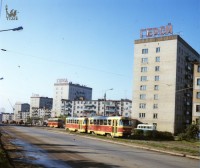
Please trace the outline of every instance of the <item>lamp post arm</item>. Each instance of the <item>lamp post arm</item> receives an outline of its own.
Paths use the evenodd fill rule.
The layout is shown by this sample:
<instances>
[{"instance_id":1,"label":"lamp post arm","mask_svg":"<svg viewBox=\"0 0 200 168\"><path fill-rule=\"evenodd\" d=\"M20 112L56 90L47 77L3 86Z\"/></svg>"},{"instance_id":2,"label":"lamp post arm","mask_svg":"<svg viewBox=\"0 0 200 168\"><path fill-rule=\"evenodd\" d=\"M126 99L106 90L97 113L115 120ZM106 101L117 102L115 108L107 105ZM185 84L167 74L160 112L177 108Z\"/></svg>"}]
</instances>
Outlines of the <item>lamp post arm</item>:
<instances>
[{"instance_id":1,"label":"lamp post arm","mask_svg":"<svg viewBox=\"0 0 200 168\"><path fill-rule=\"evenodd\" d=\"M23 27L21 26L16 28L10 29L0 30L0 32L7 31L16 31L23 30Z\"/></svg>"}]
</instances>

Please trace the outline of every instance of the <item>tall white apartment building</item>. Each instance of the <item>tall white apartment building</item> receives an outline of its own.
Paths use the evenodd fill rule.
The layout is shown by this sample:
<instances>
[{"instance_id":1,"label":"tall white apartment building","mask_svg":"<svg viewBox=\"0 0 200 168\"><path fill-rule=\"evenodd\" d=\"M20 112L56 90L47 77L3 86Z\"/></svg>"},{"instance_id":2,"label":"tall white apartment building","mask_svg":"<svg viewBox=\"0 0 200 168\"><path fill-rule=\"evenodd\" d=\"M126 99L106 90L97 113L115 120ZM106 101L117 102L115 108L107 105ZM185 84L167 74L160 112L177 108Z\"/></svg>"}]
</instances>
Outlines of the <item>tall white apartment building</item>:
<instances>
[{"instance_id":1,"label":"tall white apartment building","mask_svg":"<svg viewBox=\"0 0 200 168\"><path fill-rule=\"evenodd\" d=\"M62 103L62 99L71 100L69 101L78 100L91 100L92 98L92 88L88 87L84 86L86 85L73 84L72 82L68 82L67 79L57 79L57 81L58 82L54 83L54 89L53 106L52 117L60 116L61 114L62 108L61 110Z\"/></svg>"},{"instance_id":2,"label":"tall white apartment building","mask_svg":"<svg viewBox=\"0 0 200 168\"><path fill-rule=\"evenodd\" d=\"M192 96L193 74L193 66L192 61L199 60L200 56L193 48L178 35L170 35L172 36L167 36L148 38L135 40L134 45L134 74L132 108L132 118L136 119L143 123L147 123L156 125L158 131L168 131L175 134L184 130L188 124L192 123ZM151 32L147 32L147 35L152 35Z\"/></svg>"}]
</instances>

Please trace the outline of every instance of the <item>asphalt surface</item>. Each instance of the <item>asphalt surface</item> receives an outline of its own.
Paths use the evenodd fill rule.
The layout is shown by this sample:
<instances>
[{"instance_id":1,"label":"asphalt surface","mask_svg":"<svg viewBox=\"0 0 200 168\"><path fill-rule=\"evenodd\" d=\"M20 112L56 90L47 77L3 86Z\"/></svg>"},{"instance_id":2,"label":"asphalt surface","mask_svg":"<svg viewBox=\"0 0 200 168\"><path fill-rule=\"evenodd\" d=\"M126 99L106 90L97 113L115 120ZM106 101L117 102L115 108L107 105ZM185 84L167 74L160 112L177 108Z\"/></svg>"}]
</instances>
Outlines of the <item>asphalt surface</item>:
<instances>
[{"instance_id":1,"label":"asphalt surface","mask_svg":"<svg viewBox=\"0 0 200 168\"><path fill-rule=\"evenodd\" d=\"M44 129L40 129L33 127L6 126L6 131L10 134L17 138L12 142L23 147L23 151L27 157L25 161L30 162L34 164L39 164L44 167L51 168L60 168L64 167L83 168L91 167L110 168L118 167L127 168L189 168L199 168L199 160L192 159L184 157L175 156L157 152L145 150L123 145L102 141L96 139L92 139L71 134L66 134L59 131L49 131Z\"/></svg>"}]
</instances>

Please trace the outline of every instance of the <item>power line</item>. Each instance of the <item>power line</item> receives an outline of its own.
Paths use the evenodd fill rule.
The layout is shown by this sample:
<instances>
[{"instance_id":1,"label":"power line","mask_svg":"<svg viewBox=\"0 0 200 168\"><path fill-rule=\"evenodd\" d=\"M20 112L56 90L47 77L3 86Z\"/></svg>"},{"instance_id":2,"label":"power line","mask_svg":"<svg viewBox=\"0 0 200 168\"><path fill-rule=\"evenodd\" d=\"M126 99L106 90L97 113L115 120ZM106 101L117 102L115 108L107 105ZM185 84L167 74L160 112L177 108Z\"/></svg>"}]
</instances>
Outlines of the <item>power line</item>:
<instances>
[{"instance_id":1,"label":"power line","mask_svg":"<svg viewBox=\"0 0 200 168\"><path fill-rule=\"evenodd\" d=\"M112 72L103 70L101 69L97 69L92 67L88 67L86 66L73 64L62 61L60 61L53 59L46 58L35 56L28 54L23 53L9 50L5 49L0 49L3 51L9 52L21 55L30 57L38 59L49 62L51 62L55 63L68 65L81 68L86 69L98 71L104 73L112 74L115 75L123 77L129 77L127 76L126 75Z\"/></svg>"},{"instance_id":2,"label":"power line","mask_svg":"<svg viewBox=\"0 0 200 168\"><path fill-rule=\"evenodd\" d=\"M1 0L1 2L0 6L1 4L0 9L0 20L1 18L2 6L2 1L4 0Z\"/></svg>"}]
</instances>

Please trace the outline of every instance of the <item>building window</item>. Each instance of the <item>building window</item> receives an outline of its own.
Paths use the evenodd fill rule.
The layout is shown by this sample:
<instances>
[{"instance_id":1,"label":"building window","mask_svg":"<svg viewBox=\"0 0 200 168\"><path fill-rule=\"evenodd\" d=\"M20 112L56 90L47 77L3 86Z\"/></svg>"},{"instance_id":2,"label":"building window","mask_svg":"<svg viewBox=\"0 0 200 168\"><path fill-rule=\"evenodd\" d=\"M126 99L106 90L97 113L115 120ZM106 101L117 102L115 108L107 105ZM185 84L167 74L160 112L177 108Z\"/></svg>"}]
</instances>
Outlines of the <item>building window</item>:
<instances>
[{"instance_id":1,"label":"building window","mask_svg":"<svg viewBox=\"0 0 200 168\"><path fill-rule=\"evenodd\" d=\"M148 54L148 49L142 49L142 54Z\"/></svg>"},{"instance_id":2,"label":"building window","mask_svg":"<svg viewBox=\"0 0 200 168\"><path fill-rule=\"evenodd\" d=\"M141 76L141 81L147 81L147 76Z\"/></svg>"},{"instance_id":3,"label":"building window","mask_svg":"<svg viewBox=\"0 0 200 168\"><path fill-rule=\"evenodd\" d=\"M157 47L156 49L156 53L159 53L160 51L160 47Z\"/></svg>"},{"instance_id":4,"label":"building window","mask_svg":"<svg viewBox=\"0 0 200 168\"><path fill-rule=\"evenodd\" d=\"M142 58L142 63L148 63L148 58Z\"/></svg>"},{"instance_id":5,"label":"building window","mask_svg":"<svg viewBox=\"0 0 200 168\"><path fill-rule=\"evenodd\" d=\"M157 113L153 113L153 119L157 119L158 118L158 114Z\"/></svg>"},{"instance_id":6,"label":"building window","mask_svg":"<svg viewBox=\"0 0 200 168\"><path fill-rule=\"evenodd\" d=\"M155 76L155 81L159 81L159 76Z\"/></svg>"},{"instance_id":7,"label":"building window","mask_svg":"<svg viewBox=\"0 0 200 168\"><path fill-rule=\"evenodd\" d=\"M154 94L154 100L158 100L158 94Z\"/></svg>"},{"instance_id":8,"label":"building window","mask_svg":"<svg viewBox=\"0 0 200 168\"><path fill-rule=\"evenodd\" d=\"M145 113L139 113L139 118L145 118Z\"/></svg>"},{"instance_id":9,"label":"building window","mask_svg":"<svg viewBox=\"0 0 200 168\"><path fill-rule=\"evenodd\" d=\"M157 109L158 108L158 104L153 104L153 109Z\"/></svg>"},{"instance_id":10,"label":"building window","mask_svg":"<svg viewBox=\"0 0 200 168\"><path fill-rule=\"evenodd\" d=\"M160 66L155 66L155 71L160 71Z\"/></svg>"},{"instance_id":11,"label":"building window","mask_svg":"<svg viewBox=\"0 0 200 168\"><path fill-rule=\"evenodd\" d=\"M159 56L155 58L156 63L157 62L160 62L160 57Z\"/></svg>"},{"instance_id":12,"label":"building window","mask_svg":"<svg viewBox=\"0 0 200 168\"><path fill-rule=\"evenodd\" d=\"M200 72L200 65L198 65L197 70L197 72Z\"/></svg>"},{"instance_id":13,"label":"building window","mask_svg":"<svg viewBox=\"0 0 200 168\"><path fill-rule=\"evenodd\" d=\"M145 109L146 108L146 104L144 103L140 103L139 106L140 109Z\"/></svg>"},{"instance_id":14,"label":"building window","mask_svg":"<svg viewBox=\"0 0 200 168\"><path fill-rule=\"evenodd\" d=\"M197 94L196 98L199 99L200 99L200 92L197 92Z\"/></svg>"},{"instance_id":15,"label":"building window","mask_svg":"<svg viewBox=\"0 0 200 168\"><path fill-rule=\"evenodd\" d=\"M154 90L159 90L159 85L154 85Z\"/></svg>"},{"instance_id":16,"label":"building window","mask_svg":"<svg viewBox=\"0 0 200 168\"><path fill-rule=\"evenodd\" d=\"M197 85L200 85L200 78L198 78L197 81Z\"/></svg>"},{"instance_id":17,"label":"building window","mask_svg":"<svg viewBox=\"0 0 200 168\"><path fill-rule=\"evenodd\" d=\"M200 105L196 105L196 112L200 112Z\"/></svg>"},{"instance_id":18,"label":"building window","mask_svg":"<svg viewBox=\"0 0 200 168\"><path fill-rule=\"evenodd\" d=\"M141 85L140 88L140 90L146 90L146 85Z\"/></svg>"},{"instance_id":19,"label":"building window","mask_svg":"<svg viewBox=\"0 0 200 168\"><path fill-rule=\"evenodd\" d=\"M146 94L140 94L140 99L142 100L146 99Z\"/></svg>"},{"instance_id":20,"label":"building window","mask_svg":"<svg viewBox=\"0 0 200 168\"><path fill-rule=\"evenodd\" d=\"M147 72L147 67L141 67L141 72Z\"/></svg>"}]
</instances>

